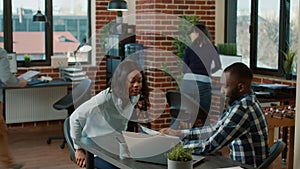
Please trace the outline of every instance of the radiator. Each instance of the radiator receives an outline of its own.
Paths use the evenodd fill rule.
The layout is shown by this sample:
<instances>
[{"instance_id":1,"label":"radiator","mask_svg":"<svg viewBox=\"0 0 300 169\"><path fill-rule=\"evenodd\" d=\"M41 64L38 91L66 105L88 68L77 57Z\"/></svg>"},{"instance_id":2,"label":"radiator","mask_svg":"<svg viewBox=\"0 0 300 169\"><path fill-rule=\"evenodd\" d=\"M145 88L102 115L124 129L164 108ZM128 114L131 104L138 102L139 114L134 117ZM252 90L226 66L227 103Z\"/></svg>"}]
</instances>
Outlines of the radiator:
<instances>
[{"instance_id":1,"label":"radiator","mask_svg":"<svg viewBox=\"0 0 300 169\"><path fill-rule=\"evenodd\" d=\"M54 120L63 119L67 117L67 110L57 110L52 107L53 103L54 103L65 95L67 94L67 86L53 86L51 87L39 87L33 88L11 89L6 89L5 94L5 118L7 124L14 123L32 122Z\"/></svg>"}]
</instances>

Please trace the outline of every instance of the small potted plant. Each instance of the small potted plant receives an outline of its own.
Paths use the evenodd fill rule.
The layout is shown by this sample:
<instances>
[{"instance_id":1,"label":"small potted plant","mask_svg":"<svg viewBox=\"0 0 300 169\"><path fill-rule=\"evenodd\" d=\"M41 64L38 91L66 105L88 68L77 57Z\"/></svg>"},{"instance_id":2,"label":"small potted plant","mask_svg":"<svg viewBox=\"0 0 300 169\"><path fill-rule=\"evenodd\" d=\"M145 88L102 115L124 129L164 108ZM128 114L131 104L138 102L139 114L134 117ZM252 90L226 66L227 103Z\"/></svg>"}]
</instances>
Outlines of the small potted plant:
<instances>
[{"instance_id":1,"label":"small potted plant","mask_svg":"<svg viewBox=\"0 0 300 169\"><path fill-rule=\"evenodd\" d=\"M182 144L179 144L172 148L172 150L166 154L166 156L168 160L168 169L192 169L193 167L192 150L190 149L185 149Z\"/></svg>"},{"instance_id":2,"label":"small potted plant","mask_svg":"<svg viewBox=\"0 0 300 169\"><path fill-rule=\"evenodd\" d=\"M284 60L283 67L285 75L285 77L287 80L291 80L292 78L293 65L295 56L296 56L296 51L292 50L288 44L288 47L287 52L283 51L281 51L284 56L285 59Z\"/></svg>"},{"instance_id":3,"label":"small potted plant","mask_svg":"<svg viewBox=\"0 0 300 169\"><path fill-rule=\"evenodd\" d=\"M24 57L24 65L27 67L31 66L30 65L31 60L31 56L29 54L25 54Z\"/></svg>"}]
</instances>

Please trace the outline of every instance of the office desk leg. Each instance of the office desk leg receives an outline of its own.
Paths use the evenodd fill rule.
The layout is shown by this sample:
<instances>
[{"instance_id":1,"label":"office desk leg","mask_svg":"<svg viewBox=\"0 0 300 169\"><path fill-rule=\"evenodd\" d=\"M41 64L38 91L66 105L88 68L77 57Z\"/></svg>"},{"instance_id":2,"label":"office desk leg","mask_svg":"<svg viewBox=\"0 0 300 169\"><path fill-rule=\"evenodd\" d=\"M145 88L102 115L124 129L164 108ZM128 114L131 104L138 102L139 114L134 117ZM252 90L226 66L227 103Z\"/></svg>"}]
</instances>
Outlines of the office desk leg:
<instances>
[{"instance_id":1,"label":"office desk leg","mask_svg":"<svg viewBox=\"0 0 300 169\"><path fill-rule=\"evenodd\" d=\"M283 142L287 143L285 144L287 145L288 130L288 127L283 127L283 131L281 132L283 132L282 137ZM286 146L282 153L282 163L286 164L287 154L287 149L288 151L287 147L287 146Z\"/></svg>"},{"instance_id":2,"label":"office desk leg","mask_svg":"<svg viewBox=\"0 0 300 169\"><path fill-rule=\"evenodd\" d=\"M91 153L87 151L86 154L86 169L94 169L94 154Z\"/></svg>"},{"instance_id":3,"label":"office desk leg","mask_svg":"<svg viewBox=\"0 0 300 169\"><path fill-rule=\"evenodd\" d=\"M292 169L293 168L294 152L294 141L295 137L294 139L295 128L293 125L291 128L290 126L289 134L289 138L288 153L288 168L290 169L290 168Z\"/></svg>"}]
</instances>

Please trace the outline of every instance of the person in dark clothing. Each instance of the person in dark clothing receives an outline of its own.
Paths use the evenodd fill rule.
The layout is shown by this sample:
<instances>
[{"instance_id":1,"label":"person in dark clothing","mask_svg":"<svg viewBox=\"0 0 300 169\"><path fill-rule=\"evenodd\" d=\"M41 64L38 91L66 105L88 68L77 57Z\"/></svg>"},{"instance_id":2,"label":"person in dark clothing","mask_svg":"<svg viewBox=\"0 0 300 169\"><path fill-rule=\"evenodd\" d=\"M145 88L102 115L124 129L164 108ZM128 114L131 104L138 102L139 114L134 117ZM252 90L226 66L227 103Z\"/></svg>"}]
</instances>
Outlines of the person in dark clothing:
<instances>
[{"instance_id":1,"label":"person in dark clothing","mask_svg":"<svg viewBox=\"0 0 300 169\"><path fill-rule=\"evenodd\" d=\"M198 23L192 28L190 32L190 36L192 43L190 46L185 49L185 53L183 59L184 63L182 67L182 72L183 70L184 76L180 88L181 92L185 93L190 96L197 101L202 108L207 112L209 112L211 104L211 75L220 69L221 69L221 63L217 47L211 43L211 37L209 32L207 28L204 24ZM174 128L178 128L178 122L174 124Z\"/></svg>"}]
</instances>

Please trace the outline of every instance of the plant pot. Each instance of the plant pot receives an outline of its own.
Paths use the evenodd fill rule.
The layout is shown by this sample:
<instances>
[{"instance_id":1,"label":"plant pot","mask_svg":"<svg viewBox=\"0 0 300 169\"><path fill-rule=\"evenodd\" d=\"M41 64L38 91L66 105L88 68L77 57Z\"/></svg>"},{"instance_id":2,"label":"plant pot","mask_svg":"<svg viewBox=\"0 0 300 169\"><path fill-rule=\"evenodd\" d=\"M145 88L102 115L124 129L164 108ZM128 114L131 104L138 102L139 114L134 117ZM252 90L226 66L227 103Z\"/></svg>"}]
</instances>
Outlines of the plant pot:
<instances>
[{"instance_id":1,"label":"plant pot","mask_svg":"<svg viewBox=\"0 0 300 169\"><path fill-rule=\"evenodd\" d=\"M187 162L183 161L177 161L169 160L168 158L168 169L193 169L193 165L192 161L193 163L192 159L191 161L185 161Z\"/></svg>"},{"instance_id":2,"label":"plant pot","mask_svg":"<svg viewBox=\"0 0 300 169\"><path fill-rule=\"evenodd\" d=\"M25 60L24 63L25 68L26 67L30 67L30 62L32 61L29 61Z\"/></svg>"},{"instance_id":3,"label":"plant pot","mask_svg":"<svg viewBox=\"0 0 300 169\"><path fill-rule=\"evenodd\" d=\"M292 78L292 74L290 73L291 74L286 74L284 75L286 80L291 80Z\"/></svg>"}]
</instances>

